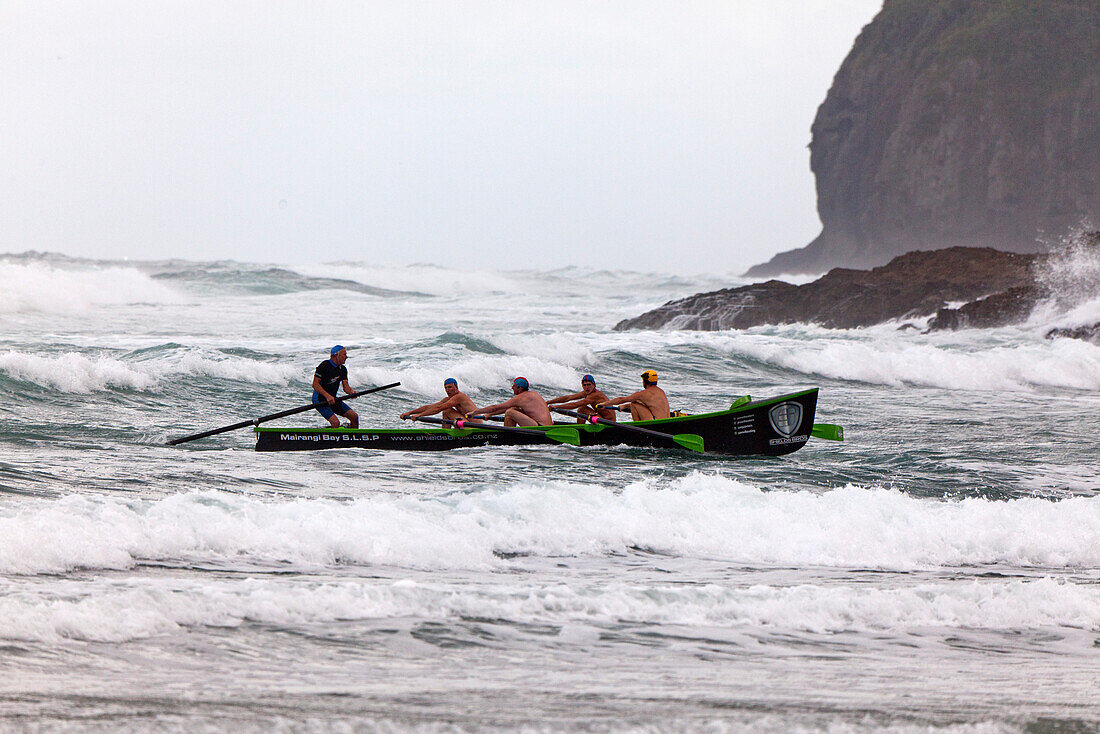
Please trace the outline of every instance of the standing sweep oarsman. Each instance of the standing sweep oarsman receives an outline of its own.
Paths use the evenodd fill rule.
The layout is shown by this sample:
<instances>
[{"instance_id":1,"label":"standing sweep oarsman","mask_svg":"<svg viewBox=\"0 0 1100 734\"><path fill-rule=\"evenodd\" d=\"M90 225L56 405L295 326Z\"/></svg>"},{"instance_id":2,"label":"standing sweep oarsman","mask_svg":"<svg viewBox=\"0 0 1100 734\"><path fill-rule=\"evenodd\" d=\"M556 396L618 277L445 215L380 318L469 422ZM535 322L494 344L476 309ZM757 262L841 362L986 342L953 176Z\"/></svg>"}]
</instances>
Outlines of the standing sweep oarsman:
<instances>
[{"instance_id":1,"label":"standing sweep oarsman","mask_svg":"<svg viewBox=\"0 0 1100 734\"><path fill-rule=\"evenodd\" d=\"M476 405L467 395L459 390L457 381L454 377L445 379L444 386L446 397L434 403L423 405L400 415L401 420L416 419L442 412L442 418L449 420L463 420L467 414L476 410ZM481 422L475 420L469 422Z\"/></svg>"},{"instance_id":2,"label":"standing sweep oarsman","mask_svg":"<svg viewBox=\"0 0 1100 734\"><path fill-rule=\"evenodd\" d=\"M530 389L529 381L523 377L518 377L513 380L512 387L514 397L502 403L475 410L470 415L471 420L503 413L505 417L504 424L507 427L524 426L546 426L553 425L553 419L545 401L538 393Z\"/></svg>"},{"instance_id":3,"label":"standing sweep oarsman","mask_svg":"<svg viewBox=\"0 0 1100 734\"><path fill-rule=\"evenodd\" d=\"M609 399L607 395L596 388L594 377L590 374L585 374L581 381L582 392L559 396L547 401L547 405L556 408L575 410L585 416L597 415L602 418L613 421L616 419L615 411L607 409L601 410L595 410L597 405L607 403ZM578 418L578 423L584 423L584 418Z\"/></svg>"},{"instance_id":4,"label":"standing sweep oarsman","mask_svg":"<svg viewBox=\"0 0 1100 734\"><path fill-rule=\"evenodd\" d=\"M346 348L341 345L334 345L330 351L330 358L325 360L318 365L312 382L313 392L311 400L319 413L329 421L332 428L340 428L339 415L349 419L349 428L358 428L358 414L347 405L336 397L341 385L347 395L354 392L349 383L346 365L347 355Z\"/></svg>"},{"instance_id":5,"label":"standing sweep oarsman","mask_svg":"<svg viewBox=\"0 0 1100 734\"><path fill-rule=\"evenodd\" d=\"M632 419L636 421L641 420L666 419L670 417L669 407L667 397L663 390L657 386L658 376L654 370L648 369L641 373L643 389L627 396L610 400L596 407L623 405L629 404Z\"/></svg>"}]
</instances>

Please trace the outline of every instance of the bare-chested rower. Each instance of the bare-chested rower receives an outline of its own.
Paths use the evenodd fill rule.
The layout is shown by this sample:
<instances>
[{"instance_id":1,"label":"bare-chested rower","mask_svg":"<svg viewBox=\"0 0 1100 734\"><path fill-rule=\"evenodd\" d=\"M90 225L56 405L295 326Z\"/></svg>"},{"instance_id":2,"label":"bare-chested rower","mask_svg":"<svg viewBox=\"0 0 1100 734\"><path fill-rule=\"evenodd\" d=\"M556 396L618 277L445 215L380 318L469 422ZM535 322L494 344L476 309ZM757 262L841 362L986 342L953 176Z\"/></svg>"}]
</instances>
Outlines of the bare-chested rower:
<instances>
[{"instance_id":1,"label":"bare-chested rower","mask_svg":"<svg viewBox=\"0 0 1100 734\"><path fill-rule=\"evenodd\" d=\"M609 399L607 395L596 388L596 384L592 375L586 373L581 381L582 391L577 393L557 397L547 401L547 405L559 408L574 410L585 416L597 415L602 418L613 421L617 418L614 411L606 409L598 411L594 408L598 405L607 403ZM578 419L578 423L583 423L584 419Z\"/></svg>"},{"instance_id":2,"label":"bare-chested rower","mask_svg":"<svg viewBox=\"0 0 1100 734\"><path fill-rule=\"evenodd\" d=\"M504 413L504 423L505 427L524 426L547 426L553 424L553 419L545 401L538 393L530 389L528 380L523 377L518 377L513 380L512 387L514 397L502 403L478 409L469 415L474 419Z\"/></svg>"},{"instance_id":3,"label":"bare-chested rower","mask_svg":"<svg viewBox=\"0 0 1100 734\"><path fill-rule=\"evenodd\" d=\"M464 393L459 390L457 380L452 377L444 380L444 389L447 396L435 403L427 404L401 414L401 420L415 419L436 414L442 412L442 418L449 420L459 420L464 419L466 415L476 409L475 403Z\"/></svg>"},{"instance_id":4,"label":"bare-chested rower","mask_svg":"<svg viewBox=\"0 0 1100 734\"><path fill-rule=\"evenodd\" d=\"M643 389L628 396L610 400L598 407L629 404L632 419L636 421L641 420L666 419L670 417L669 407L667 397L663 390L657 386L658 376L654 370L648 369L641 374Z\"/></svg>"}]
</instances>

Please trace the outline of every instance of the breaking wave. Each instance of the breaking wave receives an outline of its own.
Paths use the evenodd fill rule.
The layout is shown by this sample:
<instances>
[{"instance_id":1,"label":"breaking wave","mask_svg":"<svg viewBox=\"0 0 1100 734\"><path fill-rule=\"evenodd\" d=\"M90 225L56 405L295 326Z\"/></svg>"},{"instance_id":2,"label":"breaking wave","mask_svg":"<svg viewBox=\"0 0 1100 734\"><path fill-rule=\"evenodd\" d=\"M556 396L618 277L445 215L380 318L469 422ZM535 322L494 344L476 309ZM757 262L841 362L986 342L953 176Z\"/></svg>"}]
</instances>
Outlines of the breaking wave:
<instances>
[{"instance_id":1,"label":"breaking wave","mask_svg":"<svg viewBox=\"0 0 1100 734\"><path fill-rule=\"evenodd\" d=\"M1026 391L1047 387L1092 390L1100 389L1100 347L1084 341L1068 339L1046 340L1041 335L1014 329L951 332L928 335L907 335L888 326L844 331L805 325L789 325L728 332L632 332L627 336L602 336L603 345L632 349L638 353L665 352L680 347L705 347L736 362L730 369L735 379L761 365L832 379L883 385L935 387L953 390L993 390Z\"/></svg>"},{"instance_id":2,"label":"breaking wave","mask_svg":"<svg viewBox=\"0 0 1100 734\"><path fill-rule=\"evenodd\" d=\"M174 282L190 287L221 292L266 295L278 295L323 290L339 290L373 296L421 296L425 294L366 284L352 279L333 276L333 267L325 266L319 267L316 275L306 275L284 267L255 265L232 262L165 264L157 267L158 271L154 277L159 281Z\"/></svg>"},{"instance_id":3,"label":"breaking wave","mask_svg":"<svg viewBox=\"0 0 1100 734\"><path fill-rule=\"evenodd\" d=\"M168 380L182 376L207 376L221 380L236 380L255 383L282 385L306 379L301 370L288 365L181 350L176 350L156 360L142 361L125 360L107 356L89 356L75 352L46 355L9 350L0 354L0 373L10 379L32 383L41 387L68 393L87 393L115 389L148 390Z\"/></svg>"},{"instance_id":4,"label":"breaking wave","mask_svg":"<svg viewBox=\"0 0 1100 734\"><path fill-rule=\"evenodd\" d=\"M201 583L149 579L138 585L102 589L100 584L70 584L48 596L27 593L0 598L0 638L35 641L78 640L122 642L198 626L235 627L250 623L284 626L397 619L478 620L559 627L558 641L585 644L604 626L647 625L702 626L713 636L716 629L763 628L815 633L924 631L930 628L1012 630L1058 627L1100 628L1100 589L1047 578L1026 581L979 580L969 583L927 583L893 589L811 585L775 586L593 584L580 582L533 585L498 584L486 589L402 579L395 582L339 581L325 583L256 579Z\"/></svg>"},{"instance_id":5,"label":"breaking wave","mask_svg":"<svg viewBox=\"0 0 1100 734\"><path fill-rule=\"evenodd\" d=\"M134 268L118 267L101 267L77 270L57 267L45 262L22 262L0 261L0 313L37 312L51 314L79 314L95 307L116 305L181 303L185 300L183 295Z\"/></svg>"},{"instance_id":6,"label":"breaking wave","mask_svg":"<svg viewBox=\"0 0 1100 734\"><path fill-rule=\"evenodd\" d=\"M1051 344L1039 343L991 347L978 351L953 348L932 343L832 342L791 345L748 343L739 346L743 352L766 362L807 374L877 384L898 386L909 385L968 390L1028 390L1039 387L1053 387L1092 390L1100 389L1100 350L1097 346L1074 340L1059 340Z\"/></svg>"},{"instance_id":7,"label":"breaking wave","mask_svg":"<svg viewBox=\"0 0 1100 734\"><path fill-rule=\"evenodd\" d=\"M464 271L423 264L400 267L382 267L342 262L318 265L296 266L295 270L311 277L338 277L371 287L413 292L432 295L451 295L462 294L483 295L493 293L522 294L527 291L522 276L488 271Z\"/></svg>"},{"instance_id":8,"label":"breaking wave","mask_svg":"<svg viewBox=\"0 0 1100 734\"><path fill-rule=\"evenodd\" d=\"M667 555L714 559L750 566L871 568L898 571L997 564L1046 569L1100 567L1100 497L1076 497L1054 501L1034 498L998 501L976 498L954 501L919 499L895 491L849 486L824 492L767 492L721 475L695 474L665 483L637 482L620 491L598 485L558 482L524 484L439 497L378 496L346 502L318 499L272 502L213 492L191 492L143 502L106 497L71 496L3 511L0 520L0 573L60 573L78 568L124 569L145 561L212 562L243 567L274 565L302 569L343 565L382 565L421 569L493 569L509 563L503 557L518 554L559 557L617 554L640 548ZM370 477L347 480L346 491L369 487Z\"/></svg>"}]
</instances>

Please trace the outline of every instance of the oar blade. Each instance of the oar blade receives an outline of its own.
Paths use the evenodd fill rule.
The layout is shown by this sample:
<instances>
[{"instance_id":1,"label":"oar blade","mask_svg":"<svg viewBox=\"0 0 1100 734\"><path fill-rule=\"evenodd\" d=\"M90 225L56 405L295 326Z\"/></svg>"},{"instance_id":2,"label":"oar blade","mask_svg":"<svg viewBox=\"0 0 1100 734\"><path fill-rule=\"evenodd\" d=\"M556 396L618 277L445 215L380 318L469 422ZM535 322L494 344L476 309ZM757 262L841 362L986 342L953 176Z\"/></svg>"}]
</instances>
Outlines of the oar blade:
<instances>
[{"instance_id":1,"label":"oar blade","mask_svg":"<svg viewBox=\"0 0 1100 734\"><path fill-rule=\"evenodd\" d=\"M676 434L671 436L674 442L683 447L695 452L705 452L704 441L700 435L694 434Z\"/></svg>"},{"instance_id":2,"label":"oar blade","mask_svg":"<svg viewBox=\"0 0 1100 734\"><path fill-rule=\"evenodd\" d=\"M844 435L843 427L839 425L822 423L815 423L812 428L811 432L811 436L827 440L838 441L844 441Z\"/></svg>"},{"instance_id":3,"label":"oar blade","mask_svg":"<svg viewBox=\"0 0 1100 734\"><path fill-rule=\"evenodd\" d=\"M574 428L560 427L562 428L551 428L545 432L546 437L558 442L577 446L581 446L579 431Z\"/></svg>"}]
</instances>

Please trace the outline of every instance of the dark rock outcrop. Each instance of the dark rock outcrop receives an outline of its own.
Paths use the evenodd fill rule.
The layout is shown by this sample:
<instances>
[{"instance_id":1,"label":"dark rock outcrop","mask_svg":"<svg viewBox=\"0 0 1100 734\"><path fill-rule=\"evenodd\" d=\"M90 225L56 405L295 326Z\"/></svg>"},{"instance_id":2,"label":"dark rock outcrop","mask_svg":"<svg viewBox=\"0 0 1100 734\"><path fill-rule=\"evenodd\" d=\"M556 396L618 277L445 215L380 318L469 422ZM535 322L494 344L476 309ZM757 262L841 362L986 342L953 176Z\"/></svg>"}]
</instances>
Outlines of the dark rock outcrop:
<instances>
[{"instance_id":1,"label":"dark rock outcrop","mask_svg":"<svg viewBox=\"0 0 1100 734\"><path fill-rule=\"evenodd\" d=\"M951 248L935 251L916 251L896 258L886 265L867 271L837 268L812 283L798 286L776 280L702 294L674 301L615 326L616 330L670 327L684 329L717 330L799 322L839 328L867 326L894 319L934 316L928 326L929 331L998 327L1027 320L1041 302L1050 316L1080 320L1081 313L1091 313L1088 304L1100 300L1100 231L1078 231L1062 241L1054 252L1047 254L1014 254L986 248ZM1064 336L1100 342L1100 324L1076 326L1072 319L1067 327L1049 330L1047 337ZM902 331L917 328L912 324L902 324Z\"/></svg>"},{"instance_id":2,"label":"dark rock outcrop","mask_svg":"<svg viewBox=\"0 0 1100 734\"><path fill-rule=\"evenodd\" d=\"M812 283L797 286L777 280L701 294L670 302L637 318L624 320L615 326L615 330L670 328L713 330L802 322L837 328L867 326L894 319L929 316L951 302L968 301L1014 289L1026 289L1034 286L1037 256L1002 252L987 248L958 248L913 252L896 258L888 264L868 271L837 268Z\"/></svg>"},{"instance_id":3,"label":"dark rock outcrop","mask_svg":"<svg viewBox=\"0 0 1100 734\"><path fill-rule=\"evenodd\" d=\"M1086 340L1100 345L1100 323L1096 323L1088 326L1084 326L1073 328L1059 328L1051 329L1046 335L1047 339L1059 337L1072 338Z\"/></svg>"},{"instance_id":4,"label":"dark rock outcrop","mask_svg":"<svg viewBox=\"0 0 1100 734\"><path fill-rule=\"evenodd\" d=\"M1049 241L1085 219L1100 222L1100 1L1084 0L885 0L883 9L861 33L836 76L812 126L811 161L823 231L807 248L782 253L749 271L751 276L823 272L835 266L871 268L907 251L955 246L988 247L1019 252L1041 252Z\"/></svg>"},{"instance_id":5,"label":"dark rock outcrop","mask_svg":"<svg viewBox=\"0 0 1100 734\"><path fill-rule=\"evenodd\" d=\"M946 330L956 330L964 328L990 328L1025 321L1043 296L1043 292L1035 283L1011 288L1006 291L994 294L968 303L958 308L941 308L930 321L928 327L929 331Z\"/></svg>"}]
</instances>

